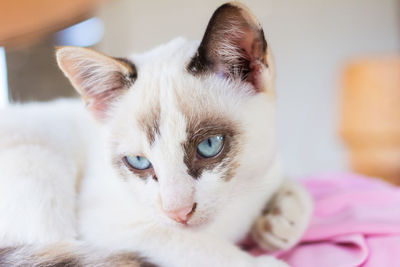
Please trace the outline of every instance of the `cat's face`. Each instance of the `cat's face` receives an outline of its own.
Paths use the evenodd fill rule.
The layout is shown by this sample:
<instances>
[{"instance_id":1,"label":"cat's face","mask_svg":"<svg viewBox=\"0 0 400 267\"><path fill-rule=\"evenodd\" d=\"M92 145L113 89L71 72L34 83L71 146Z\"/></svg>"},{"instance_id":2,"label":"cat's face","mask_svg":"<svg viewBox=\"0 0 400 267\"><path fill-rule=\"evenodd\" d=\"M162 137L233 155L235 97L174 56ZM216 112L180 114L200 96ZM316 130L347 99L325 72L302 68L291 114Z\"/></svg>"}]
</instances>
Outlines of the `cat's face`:
<instances>
[{"instance_id":1,"label":"cat's face","mask_svg":"<svg viewBox=\"0 0 400 267\"><path fill-rule=\"evenodd\" d=\"M60 66L83 97L96 118L103 123L107 132L107 146L109 158L118 178L132 197L132 201L138 201L160 222L188 227L203 225L211 221L218 213L229 205L229 200L242 193L247 194L256 189L258 179L262 179L275 155L273 71L272 59L261 29L247 9L242 6L228 4L218 9L211 20L201 45L178 38L145 54L131 57L127 60L110 58L89 50L76 48L63 48L57 53Z\"/></svg>"}]
</instances>

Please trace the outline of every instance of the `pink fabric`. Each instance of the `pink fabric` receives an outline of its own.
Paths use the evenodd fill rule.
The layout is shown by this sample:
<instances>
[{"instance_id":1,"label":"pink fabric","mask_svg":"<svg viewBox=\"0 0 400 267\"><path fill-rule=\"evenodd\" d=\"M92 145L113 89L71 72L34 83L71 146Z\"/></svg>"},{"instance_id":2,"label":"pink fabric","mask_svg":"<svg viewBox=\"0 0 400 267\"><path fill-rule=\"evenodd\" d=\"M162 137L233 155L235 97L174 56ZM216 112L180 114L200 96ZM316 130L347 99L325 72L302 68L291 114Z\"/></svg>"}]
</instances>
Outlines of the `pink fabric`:
<instances>
[{"instance_id":1,"label":"pink fabric","mask_svg":"<svg viewBox=\"0 0 400 267\"><path fill-rule=\"evenodd\" d=\"M357 266L364 267L400 267L400 188L392 186L382 181L353 174L327 174L306 178L303 183L312 195L315 202L315 209L309 228L300 243L289 251L278 253L278 257L284 260L294 267L353 267ZM261 251L253 247L249 252L259 255Z\"/></svg>"}]
</instances>

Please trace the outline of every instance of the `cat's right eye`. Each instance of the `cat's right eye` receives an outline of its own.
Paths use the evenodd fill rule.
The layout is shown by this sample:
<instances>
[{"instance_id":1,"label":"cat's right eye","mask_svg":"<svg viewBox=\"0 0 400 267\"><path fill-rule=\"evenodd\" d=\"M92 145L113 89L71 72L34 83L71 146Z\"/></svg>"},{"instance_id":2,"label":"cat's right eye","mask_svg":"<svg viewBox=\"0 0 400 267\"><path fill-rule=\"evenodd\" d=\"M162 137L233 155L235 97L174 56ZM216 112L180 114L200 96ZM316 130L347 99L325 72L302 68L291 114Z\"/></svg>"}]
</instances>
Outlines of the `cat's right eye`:
<instances>
[{"instance_id":1,"label":"cat's right eye","mask_svg":"<svg viewBox=\"0 0 400 267\"><path fill-rule=\"evenodd\" d=\"M151 166L152 166L150 162L147 158L140 156L125 156L124 158L123 156L123 161L128 168L132 168L138 170L145 170L151 168Z\"/></svg>"}]
</instances>

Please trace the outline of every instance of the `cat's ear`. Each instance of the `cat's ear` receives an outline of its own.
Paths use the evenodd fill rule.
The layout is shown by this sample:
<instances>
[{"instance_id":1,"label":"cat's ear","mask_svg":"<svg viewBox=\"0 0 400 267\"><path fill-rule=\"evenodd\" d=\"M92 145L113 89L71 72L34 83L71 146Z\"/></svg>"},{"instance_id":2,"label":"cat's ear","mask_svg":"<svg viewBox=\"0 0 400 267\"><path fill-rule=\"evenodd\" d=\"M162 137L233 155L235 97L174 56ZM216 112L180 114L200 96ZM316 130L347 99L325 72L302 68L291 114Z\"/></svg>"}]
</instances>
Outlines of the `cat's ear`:
<instances>
[{"instance_id":1,"label":"cat's ear","mask_svg":"<svg viewBox=\"0 0 400 267\"><path fill-rule=\"evenodd\" d=\"M271 70L272 58L269 54L269 50L264 35L263 30L255 17L246 6L237 2L231 2L220 6L214 13L210 20L203 38L197 52L191 60L187 68L190 73L197 75L213 72L223 77L237 79L251 83L257 92L265 91L266 89Z\"/></svg>"},{"instance_id":2,"label":"cat's ear","mask_svg":"<svg viewBox=\"0 0 400 267\"><path fill-rule=\"evenodd\" d=\"M62 47L57 49L56 54L57 61L60 68L86 103L88 109L94 114L95 118L102 121L106 118L110 105L128 89L136 79L137 75L135 66L129 60L110 57L86 48L74 47Z\"/></svg>"}]
</instances>

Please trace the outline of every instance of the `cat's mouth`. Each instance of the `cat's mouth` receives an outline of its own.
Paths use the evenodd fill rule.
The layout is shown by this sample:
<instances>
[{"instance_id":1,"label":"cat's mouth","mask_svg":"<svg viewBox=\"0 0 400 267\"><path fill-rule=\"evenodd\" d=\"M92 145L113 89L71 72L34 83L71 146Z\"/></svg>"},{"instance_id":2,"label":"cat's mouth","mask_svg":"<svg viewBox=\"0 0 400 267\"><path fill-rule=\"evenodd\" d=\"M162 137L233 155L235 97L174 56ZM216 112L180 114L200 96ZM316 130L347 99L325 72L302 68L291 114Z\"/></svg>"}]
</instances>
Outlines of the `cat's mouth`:
<instances>
[{"instance_id":1,"label":"cat's mouth","mask_svg":"<svg viewBox=\"0 0 400 267\"><path fill-rule=\"evenodd\" d=\"M204 220L193 219L195 220L190 220L184 223L175 223L175 224L178 228L190 230L196 230L203 227L207 224L208 220Z\"/></svg>"},{"instance_id":2,"label":"cat's mouth","mask_svg":"<svg viewBox=\"0 0 400 267\"><path fill-rule=\"evenodd\" d=\"M159 209L162 213L164 218L165 218L168 225L182 229L195 229L200 228L207 225L210 221L213 211L206 209L208 210L201 209L201 205L196 202L192 202L187 204L183 204L179 207L170 210L163 208L162 203L163 205L161 198L159 198Z\"/></svg>"},{"instance_id":3,"label":"cat's mouth","mask_svg":"<svg viewBox=\"0 0 400 267\"><path fill-rule=\"evenodd\" d=\"M210 223L211 219L209 216L205 216L205 214L199 214L202 212L194 212L191 217L188 221L181 223L174 221L174 225L179 228L181 229L192 230L197 230L207 226Z\"/></svg>"},{"instance_id":4,"label":"cat's mouth","mask_svg":"<svg viewBox=\"0 0 400 267\"><path fill-rule=\"evenodd\" d=\"M184 221L179 221L169 218L167 218L168 222L166 223L172 226L180 229L191 230L196 230L206 226L210 222L210 218L207 216L201 215L196 212L193 212L193 213L188 220Z\"/></svg>"}]
</instances>

